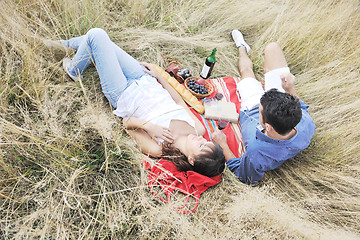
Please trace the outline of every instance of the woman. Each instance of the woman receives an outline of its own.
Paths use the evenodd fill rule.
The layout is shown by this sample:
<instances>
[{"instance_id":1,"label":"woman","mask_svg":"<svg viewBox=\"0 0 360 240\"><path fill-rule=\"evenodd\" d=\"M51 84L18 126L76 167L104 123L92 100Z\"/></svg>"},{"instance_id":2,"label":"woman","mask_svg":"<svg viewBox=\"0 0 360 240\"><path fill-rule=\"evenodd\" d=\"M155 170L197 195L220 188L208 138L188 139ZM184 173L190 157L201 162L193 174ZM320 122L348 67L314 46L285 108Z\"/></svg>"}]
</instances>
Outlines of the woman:
<instances>
[{"instance_id":1,"label":"woman","mask_svg":"<svg viewBox=\"0 0 360 240\"><path fill-rule=\"evenodd\" d=\"M224 170L225 160L222 150L218 145L203 138L205 130L200 121L194 116L178 93L147 63L140 63L111 41L104 30L96 28L91 30L85 35L61 41L62 45L77 50L76 56L72 59L64 58L63 66L68 75L75 81L81 79L81 74L88 66L93 61L98 71L103 92L111 104L115 109L113 113L123 118L123 123L128 132L135 140L143 153L156 157L162 157L174 162L179 171L193 170L209 177L218 175Z\"/></svg>"}]
</instances>

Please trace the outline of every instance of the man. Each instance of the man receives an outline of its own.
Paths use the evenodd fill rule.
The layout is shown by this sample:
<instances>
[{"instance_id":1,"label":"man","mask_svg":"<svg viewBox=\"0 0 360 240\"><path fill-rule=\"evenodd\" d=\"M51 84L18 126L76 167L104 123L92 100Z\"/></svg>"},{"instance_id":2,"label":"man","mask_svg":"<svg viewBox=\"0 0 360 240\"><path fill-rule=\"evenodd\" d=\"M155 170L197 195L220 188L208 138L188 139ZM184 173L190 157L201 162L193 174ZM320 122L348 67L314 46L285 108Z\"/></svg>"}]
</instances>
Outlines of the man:
<instances>
[{"instance_id":1,"label":"man","mask_svg":"<svg viewBox=\"0 0 360 240\"><path fill-rule=\"evenodd\" d=\"M245 148L245 152L240 158L236 158L228 146L226 140L226 136L221 131L217 130L213 136L213 141L218 143L223 149L227 164L230 170L243 182L247 184L256 184L263 176L265 171L275 169L288 159L293 157L308 146L315 131L315 125L307 110L308 106L298 99L294 87L295 76L290 73L284 54L278 44L272 43L266 46L265 51L264 63L265 79L265 92L261 83L254 78L253 65L247 54L250 50L249 45L245 42L242 33L237 30L232 30L232 36L240 55L239 60L239 68L241 77L241 81L238 83L237 88L242 100L240 112L240 122L242 135Z\"/></svg>"}]
</instances>

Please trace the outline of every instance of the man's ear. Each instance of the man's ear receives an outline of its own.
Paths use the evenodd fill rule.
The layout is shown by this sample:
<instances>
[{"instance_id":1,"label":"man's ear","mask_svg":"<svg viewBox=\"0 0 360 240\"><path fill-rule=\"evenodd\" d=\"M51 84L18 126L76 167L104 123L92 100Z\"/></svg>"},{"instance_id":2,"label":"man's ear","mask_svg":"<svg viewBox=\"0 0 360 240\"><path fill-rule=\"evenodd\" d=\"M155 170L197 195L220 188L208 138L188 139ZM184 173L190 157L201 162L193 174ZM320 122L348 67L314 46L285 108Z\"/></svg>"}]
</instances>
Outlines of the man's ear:
<instances>
[{"instance_id":1,"label":"man's ear","mask_svg":"<svg viewBox=\"0 0 360 240\"><path fill-rule=\"evenodd\" d=\"M270 124L266 123L265 124L265 130L268 132L270 132L274 129Z\"/></svg>"},{"instance_id":2,"label":"man's ear","mask_svg":"<svg viewBox=\"0 0 360 240\"><path fill-rule=\"evenodd\" d=\"M188 163L189 161L190 165L194 166L194 158L190 156L188 158Z\"/></svg>"}]
</instances>

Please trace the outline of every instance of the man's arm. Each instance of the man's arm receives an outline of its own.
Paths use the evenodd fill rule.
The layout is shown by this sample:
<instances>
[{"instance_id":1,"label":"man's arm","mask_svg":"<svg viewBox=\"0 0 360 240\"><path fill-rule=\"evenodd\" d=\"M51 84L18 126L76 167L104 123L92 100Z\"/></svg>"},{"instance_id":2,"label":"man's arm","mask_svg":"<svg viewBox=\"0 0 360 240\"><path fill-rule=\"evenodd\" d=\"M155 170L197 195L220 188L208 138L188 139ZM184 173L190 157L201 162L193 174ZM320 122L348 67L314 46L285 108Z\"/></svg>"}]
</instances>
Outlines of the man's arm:
<instances>
[{"instance_id":1,"label":"man's arm","mask_svg":"<svg viewBox=\"0 0 360 240\"><path fill-rule=\"evenodd\" d=\"M226 136L221 130L216 129L212 136L213 136L212 141L220 145L223 150L224 154L227 164L228 168L238 177L240 181L246 184L254 184L260 180L264 176L264 172L258 170L255 159L253 155L254 151L248 151L243 154L240 158L236 158L236 157L232 152L229 147L227 143Z\"/></svg>"},{"instance_id":2,"label":"man's arm","mask_svg":"<svg viewBox=\"0 0 360 240\"><path fill-rule=\"evenodd\" d=\"M242 182L249 185L251 184L255 184L262 179L264 175L264 171L259 168L257 159L261 158L261 156L257 155L255 152L251 151L247 151L239 158L233 158L229 159L226 164L230 171L234 173L239 179Z\"/></svg>"},{"instance_id":3,"label":"man's arm","mask_svg":"<svg viewBox=\"0 0 360 240\"><path fill-rule=\"evenodd\" d=\"M226 135L221 131L218 129L216 129L212 136L212 141L218 144L223 149L224 157L225 155L225 160L227 161L232 158L234 158L236 157L230 149L227 143Z\"/></svg>"},{"instance_id":4,"label":"man's arm","mask_svg":"<svg viewBox=\"0 0 360 240\"><path fill-rule=\"evenodd\" d=\"M283 73L280 77L282 81L282 86L286 93L287 93L297 98L298 98L297 94L296 93L294 85L295 81L295 76L293 74L289 73Z\"/></svg>"}]
</instances>

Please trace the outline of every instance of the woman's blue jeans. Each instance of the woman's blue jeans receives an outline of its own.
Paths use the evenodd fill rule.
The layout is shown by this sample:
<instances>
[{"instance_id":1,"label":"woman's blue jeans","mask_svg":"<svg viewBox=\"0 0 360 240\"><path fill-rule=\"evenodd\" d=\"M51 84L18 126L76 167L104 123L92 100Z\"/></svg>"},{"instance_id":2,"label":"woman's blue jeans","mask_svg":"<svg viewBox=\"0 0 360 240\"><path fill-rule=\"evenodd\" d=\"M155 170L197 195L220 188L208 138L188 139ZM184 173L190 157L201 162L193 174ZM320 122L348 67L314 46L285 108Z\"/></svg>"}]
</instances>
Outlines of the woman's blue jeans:
<instances>
[{"instance_id":1,"label":"woman's blue jeans","mask_svg":"<svg viewBox=\"0 0 360 240\"><path fill-rule=\"evenodd\" d=\"M77 50L75 57L72 60L69 70L72 75L78 76L83 73L90 63L94 63L98 72L103 92L113 107L116 108L117 101L122 93L131 83L148 73L144 72L145 67L114 43L110 39L106 32L103 30L98 28L94 28L89 30L86 35L61 41L64 45Z\"/></svg>"}]
</instances>

